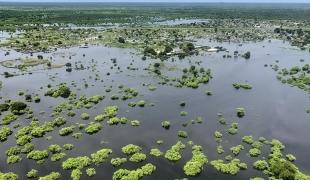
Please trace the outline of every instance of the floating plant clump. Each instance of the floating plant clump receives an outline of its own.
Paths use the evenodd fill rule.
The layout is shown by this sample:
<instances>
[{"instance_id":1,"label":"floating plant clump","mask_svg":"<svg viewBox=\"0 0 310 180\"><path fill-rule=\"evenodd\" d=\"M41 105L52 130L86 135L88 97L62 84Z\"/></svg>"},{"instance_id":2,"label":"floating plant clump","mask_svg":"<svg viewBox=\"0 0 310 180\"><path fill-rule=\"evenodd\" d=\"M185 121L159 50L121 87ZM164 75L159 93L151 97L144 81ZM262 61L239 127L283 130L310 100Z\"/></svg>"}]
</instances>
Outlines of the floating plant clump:
<instances>
[{"instance_id":1,"label":"floating plant clump","mask_svg":"<svg viewBox=\"0 0 310 180\"><path fill-rule=\"evenodd\" d=\"M192 159L187 162L186 163L183 168L184 169L184 173L189 176L195 176L199 174L200 174L203 169L203 167L208 161L208 160L207 156L203 154L201 146L194 145L192 148Z\"/></svg>"},{"instance_id":2,"label":"floating plant clump","mask_svg":"<svg viewBox=\"0 0 310 180\"><path fill-rule=\"evenodd\" d=\"M177 161L181 159L182 158L181 154L181 150L185 148L185 145L180 141L179 141L174 145L170 148L170 149L166 151L165 156L165 158L171 161Z\"/></svg>"}]
</instances>

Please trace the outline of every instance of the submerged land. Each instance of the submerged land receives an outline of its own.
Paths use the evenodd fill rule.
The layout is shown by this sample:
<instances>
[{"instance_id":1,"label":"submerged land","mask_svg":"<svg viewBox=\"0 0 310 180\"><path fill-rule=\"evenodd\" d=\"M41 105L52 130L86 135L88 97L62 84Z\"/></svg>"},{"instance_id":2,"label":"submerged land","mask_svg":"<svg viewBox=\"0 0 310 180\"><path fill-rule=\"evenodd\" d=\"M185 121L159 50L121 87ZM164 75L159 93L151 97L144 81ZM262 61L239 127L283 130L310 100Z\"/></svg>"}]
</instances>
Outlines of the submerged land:
<instances>
[{"instance_id":1,"label":"submerged land","mask_svg":"<svg viewBox=\"0 0 310 180\"><path fill-rule=\"evenodd\" d=\"M150 179L193 179L310 180L310 164L309 120L310 106L310 4L304 4L177 3L0 3L0 176L0 180L31 179L47 180L70 179L102 179L125 180Z\"/></svg>"}]
</instances>

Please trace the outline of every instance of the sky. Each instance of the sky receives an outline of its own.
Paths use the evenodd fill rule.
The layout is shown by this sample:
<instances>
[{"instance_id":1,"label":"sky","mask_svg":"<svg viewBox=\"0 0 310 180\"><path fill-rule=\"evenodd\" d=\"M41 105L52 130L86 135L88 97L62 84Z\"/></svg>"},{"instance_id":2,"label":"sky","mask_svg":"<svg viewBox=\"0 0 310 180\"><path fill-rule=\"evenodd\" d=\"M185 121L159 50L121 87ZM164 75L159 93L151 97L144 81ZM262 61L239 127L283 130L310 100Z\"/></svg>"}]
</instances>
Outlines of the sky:
<instances>
[{"instance_id":1,"label":"sky","mask_svg":"<svg viewBox=\"0 0 310 180\"><path fill-rule=\"evenodd\" d=\"M0 2L224 2L231 3L235 2L258 3L256 2L261 3L310 3L310 0L0 0Z\"/></svg>"}]
</instances>

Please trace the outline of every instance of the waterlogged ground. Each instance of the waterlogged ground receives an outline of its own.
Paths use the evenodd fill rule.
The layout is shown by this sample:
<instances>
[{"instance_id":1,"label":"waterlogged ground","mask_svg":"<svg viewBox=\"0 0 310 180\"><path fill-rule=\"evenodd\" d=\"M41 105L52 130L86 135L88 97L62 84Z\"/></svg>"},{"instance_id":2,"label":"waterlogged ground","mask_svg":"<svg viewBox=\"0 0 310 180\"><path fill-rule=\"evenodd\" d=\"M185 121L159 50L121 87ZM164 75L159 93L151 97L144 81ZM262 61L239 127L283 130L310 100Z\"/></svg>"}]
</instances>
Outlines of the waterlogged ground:
<instances>
[{"instance_id":1,"label":"waterlogged ground","mask_svg":"<svg viewBox=\"0 0 310 180\"><path fill-rule=\"evenodd\" d=\"M38 53L49 59L56 64L64 64L71 61L73 67L83 65L85 70L77 70L73 68L72 72L66 72L64 67L54 68L47 70L40 66L27 69L33 73L7 78L0 76L3 86L0 93L4 100L8 99L24 101L24 97L18 96L18 91L24 91L28 94L37 94L42 98L40 103L27 103L34 111L34 115L41 122L54 119L50 116L53 107L66 99L44 96L48 84L55 85L66 82L72 91L79 95L104 95L105 99L90 109L83 108L75 111L76 117L68 117L66 113L60 114L67 119L67 125L79 123L87 124L108 105L117 105L119 109L118 116L126 117L131 120L136 119L140 121L141 125L137 127L131 126L129 122L125 125L110 126L105 123L101 131L92 135L84 133L80 139L76 139L70 136L59 136L57 127L42 138L33 138L32 143L39 149L47 149L49 145L72 143L76 147L70 151L66 151L67 155L64 159L77 156L89 155L103 148L111 148L113 152L107 162L95 167L97 174L91 179L111 179L114 171L118 170L109 163L111 157L124 157L120 147L130 144L139 145L147 155L147 159L142 163L125 163L121 168L135 169L149 162L156 165L156 171L150 176L146 176L142 179L179 179L187 177L183 171L183 166L192 157L190 146L184 149L181 160L175 163L170 162L163 157L155 157L148 155L151 148L159 148L163 153L179 140L185 143L190 140L202 147L209 160L223 159L230 154L229 147L241 144L243 135L252 135L256 139L262 136L268 139L276 138L283 142L286 146L284 154L293 153L297 159L295 163L303 173L309 174L310 170L309 161L310 153L309 130L310 126L309 115L304 112L310 107L309 95L300 89L284 84L277 80L276 75L270 64L278 64L281 68L310 63L309 52L297 50L285 42L276 40L253 43L245 43L241 46L237 43L222 43L206 40L198 40L195 44L226 47L229 52L209 53L205 52L180 60L176 57L165 61L162 73L171 76L180 75L183 68L188 68L196 63L201 62L199 67L210 68L213 77L208 84L202 84L198 89L182 88L157 84L161 81L158 76L145 70L149 65L161 61L148 58L143 62L140 54L132 49L123 49L98 46L91 46L85 49L76 47L65 49L60 49L55 52L47 54ZM41 177L53 171L61 172L62 179L69 179L71 171L61 169L61 162L52 162L48 159L40 166L33 160L28 160L23 154L21 163L7 165L5 151L16 144L14 135L10 135L6 142L1 143L0 152L0 172L16 172L21 179L25 179L25 174L32 169L37 169ZM218 172L209 164L205 166L203 172L199 176L189 179L249 179L253 177L266 177L262 172L252 169L252 163L259 159L268 158L269 148L265 148L261 156L254 158L247 155L249 147L245 145L246 149L237 157L248 164L248 170L239 172L237 176L224 175ZM138 96L126 101L120 100L111 100L111 96L119 93L119 85L134 88L139 92ZM223 133L223 140L221 144L226 152L220 156L217 152L213 133L217 130ZM251 50L251 57L248 61L240 57L234 58L222 58L226 54L232 55L236 49L241 54ZM10 55L4 56L6 50L0 50L0 61L8 60L28 55L10 51ZM236 90L231 84L236 82L250 84L254 87L250 90ZM230 123L238 122L239 130L237 135L231 135L226 132ZM13 129L14 124L26 125L31 121L23 116L8 126ZM147 103L145 107L128 107L128 102L143 100ZM242 118L236 117L236 109L243 106L246 110L246 115ZM227 126L221 125L218 121L218 113L222 113L227 122ZM189 138L183 139L177 136L178 130L186 130ZM161 122L165 120L169 120L172 124L169 130L162 128ZM80 115L83 111L90 114L90 120L81 120ZM203 118L203 122L192 124L190 120L199 116ZM19 72L18 70L0 67L0 72ZM116 58L117 64L112 70L112 58ZM157 87L155 91L149 91L149 84ZM180 116L181 111L189 112L187 116ZM179 105L181 101L187 102L185 108ZM84 170L81 179L88 179ZM212 91L212 96L207 96L205 91ZM158 145L156 140L163 140L164 144ZM112 92L104 91L112 85ZM49 136L53 136L49 141L45 138ZM128 70L128 66L137 70ZM188 122L186 128L181 125ZM76 86L71 85L72 81ZM304 62L299 61L304 58Z\"/></svg>"}]
</instances>

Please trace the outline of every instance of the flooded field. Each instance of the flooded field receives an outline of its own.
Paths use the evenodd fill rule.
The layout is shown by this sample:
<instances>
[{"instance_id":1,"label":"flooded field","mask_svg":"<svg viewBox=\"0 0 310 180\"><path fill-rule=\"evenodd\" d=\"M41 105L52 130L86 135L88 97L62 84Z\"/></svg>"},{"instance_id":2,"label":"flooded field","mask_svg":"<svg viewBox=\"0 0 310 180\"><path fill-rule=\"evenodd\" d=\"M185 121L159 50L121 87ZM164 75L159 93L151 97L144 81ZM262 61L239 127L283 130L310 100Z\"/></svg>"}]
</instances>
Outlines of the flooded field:
<instances>
[{"instance_id":1,"label":"flooded field","mask_svg":"<svg viewBox=\"0 0 310 180\"><path fill-rule=\"evenodd\" d=\"M310 4L194 3L14 3L0 2L0 180L12 180L27 179L50 180L110 179L115 180L163 179L182 180L194 179L243 180L310 180L310 143L308 139L310 124L310 27Z\"/></svg>"},{"instance_id":2,"label":"flooded field","mask_svg":"<svg viewBox=\"0 0 310 180\"><path fill-rule=\"evenodd\" d=\"M37 149L47 149L49 145L56 144L63 145L69 143L75 145L72 150L66 152L67 157L84 156L103 148L109 148L113 149L112 157L124 157L120 149L127 144L134 144L142 147L142 152L147 154L153 147L165 152L180 139L177 134L180 129L188 132L188 138L181 141L191 140L196 144L201 145L208 157L209 161L225 157L230 154L229 148L242 143L242 136L251 135L256 139L263 136L267 139L278 139L285 144L284 154L293 153L298 160L294 161L301 171L310 172L308 157L310 156L310 144L307 138L310 126L309 115L304 112L310 107L309 95L298 88L283 84L276 79L276 74L270 65L276 64L281 67L291 67L297 64L302 65L309 63L309 52L299 50L280 40L276 40L253 43L245 43L241 46L235 43L220 43L201 39L195 43L202 45L206 43L212 47L220 46L225 47L228 51L218 53L206 52L182 59L170 58L164 62L162 73L171 76L179 76L183 69L199 63L199 67L210 68L213 77L208 84L200 85L198 89L173 87L175 86L159 84L160 78L145 69L151 64L162 61L157 59L147 58L143 61L140 55L133 49L124 49L100 46L94 45L84 49L76 47L61 49L51 53L37 53L32 56L42 55L56 64L72 63L72 72L67 72L65 67L46 69L40 66L32 67L31 73L8 78L0 77L3 84L0 94L3 100L8 99L24 101L24 97L17 94L22 91L33 96L38 95L41 99L40 103L31 102L27 103L32 110L34 117L39 117L39 123L52 120L53 107L67 100L61 97L56 98L44 96L50 83L53 87L61 83L66 83L72 92L76 92L78 97L84 95L88 96L101 95L105 97L102 101L90 108L73 109L77 116L68 117L65 110L57 115L65 118L67 122L65 126L89 123L108 106L113 105L119 106L118 116L140 121L140 126L135 127L128 124L109 125L104 122L102 128L98 133L90 135L83 133L79 139L68 136L59 136L58 131L62 127L57 127L51 132L47 132L43 138L34 138L32 142ZM62 178L66 179L70 177L70 171L62 170L60 162L52 162L48 159L38 166L34 160L27 160L22 154L22 161L17 164L6 164L5 151L16 143L14 136L9 136L6 142L1 143L1 172L13 171L18 174L25 174L32 169L38 170L40 175L48 174L52 170L62 173ZM186 147L183 152L182 159L177 162L170 162L163 157L147 157L147 161L156 165L156 172L144 179L158 179L162 178L179 179L186 177L182 171L183 166L191 157L190 147ZM266 157L269 152L268 148L258 157L251 157L246 153L250 147L245 145L245 150L237 157L248 164L248 170L242 171L235 176L224 175L219 173L209 165L205 167L202 173L193 179L247 179L257 176L262 176L260 172L251 168L251 164L262 157ZM105 163L97 167L96 179L111 179L115 168L109 163ZM138 95L129 100L111 100L112 96L119 96L126 87L133 88L138 91ZM241 52L252 51L251 60L246 60L240 57L222 58L226 54L230 54L237 50ZM214 139L214 131L219 131L223 133L223 141L220 143L226 152L218 154L216 148L218 143ZM2 61L30 55L11 51L6 57L4 49L0 55ZM232 86L232 82L250 83L254 89L248 90L237 90ZM16 123L22 127L30 123L23 114L16 122L9 125L15 133L19 128L13 128ZM227 130L232 122L238 123L238 134L230 135ZM145 107L129 107L128 102L136 102L142 100L146 102ZM237 107L245 107L246 114L242 119L236 116ZM133 163L125 163L123 168L136 169L141 165ZM228 125L222 125L218 120L218 113L222 113ZM163 128L160 123L165 120L171 122L169 130ZM80 114L85 112L89 114L89 120L81 120ZM13 72L17 70L1 67L0 72ZM185 116L179 115L181 111L185 111L189 114ZM202 122L196 123L197 117L201 117ZM178 104L183 101L187 104L183 107ZM157 140L162 140L163 144L156 144ZM212 95L208 96L205 91L211 91ZM82 64L84 69L76 68ZM80 179L87 178L85 173ZM83 131L77 129L73 132ZM106 89L112 90L107 93Z\"/></svg>"}]
</instances>

